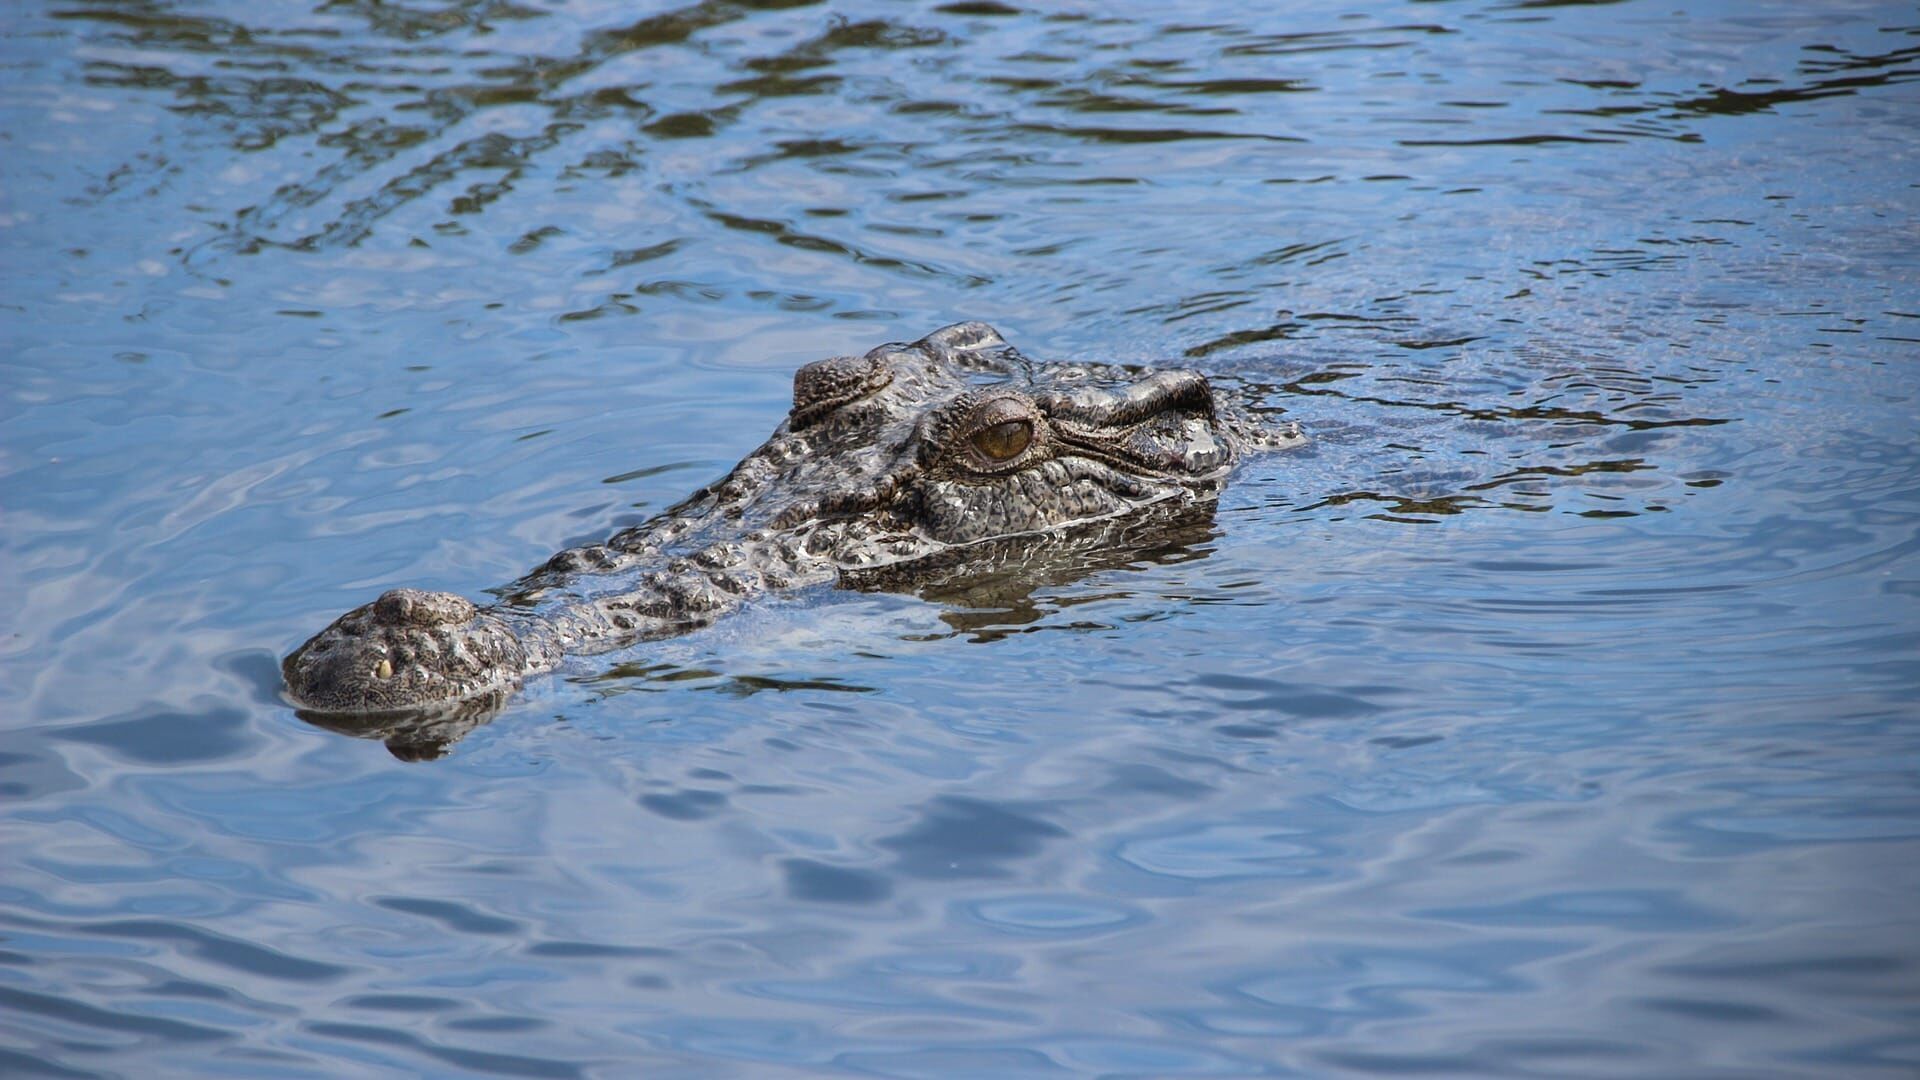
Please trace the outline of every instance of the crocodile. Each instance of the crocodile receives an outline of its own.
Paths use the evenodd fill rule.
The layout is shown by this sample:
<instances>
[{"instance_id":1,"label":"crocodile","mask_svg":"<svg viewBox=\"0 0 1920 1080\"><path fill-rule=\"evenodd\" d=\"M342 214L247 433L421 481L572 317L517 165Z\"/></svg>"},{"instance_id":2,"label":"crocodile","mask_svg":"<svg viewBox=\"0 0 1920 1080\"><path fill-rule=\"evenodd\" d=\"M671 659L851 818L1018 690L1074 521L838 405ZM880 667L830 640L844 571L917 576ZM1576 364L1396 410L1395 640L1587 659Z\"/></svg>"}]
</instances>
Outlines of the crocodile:
<instances>
[{"instance_id":1,"label":"crocodile","mask_svg":"<svg viewBox=\"0 0 1920 1080\"><path fill-rule=\"evenodd\" d=\"M1261 420L1194 371L1099 363L1041 363L1029 360L984 322L949 325L918 341L809 363L794 375L792 409L770 438L720 479L647 521L598 543L563 550L481 606L454 594L398 587L343 615L289 654L281 664L288 697L308 720L344 730L394 730L410 717L473 718L494 712L528 677L556 669L568 654L595 653L692 631L764 592L833 584L870 589L984 559L1006 560L1006 542L1048 539L1153 513L1212 503L1236 463L1252 449L1293 447L1305 441L1295 425Z\"/></svg>"}]
</instances>

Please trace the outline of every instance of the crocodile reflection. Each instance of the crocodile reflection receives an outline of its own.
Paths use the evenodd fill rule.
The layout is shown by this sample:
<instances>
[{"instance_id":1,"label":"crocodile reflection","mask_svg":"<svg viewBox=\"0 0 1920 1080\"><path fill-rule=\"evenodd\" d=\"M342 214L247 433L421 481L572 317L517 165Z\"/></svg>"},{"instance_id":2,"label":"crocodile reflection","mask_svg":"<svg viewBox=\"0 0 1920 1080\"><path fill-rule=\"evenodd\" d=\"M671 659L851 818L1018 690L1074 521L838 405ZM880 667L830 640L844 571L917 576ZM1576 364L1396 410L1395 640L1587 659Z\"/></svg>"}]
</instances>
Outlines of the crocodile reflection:
<instances>
[{"instance_id":1,"label":"crocodile reflection","mask_svg":"<svg viewBox=\"0 0 1920 1080\"><path fill-rule=\"evenodd\" d=\"M928 595L965 593L967 580L1021 591L1021 568L1120 565L1210 526L1211 505L1235 464L1250 450L1300 445L1297 429L1260 423L1195 372L1092 363L1037 363L1023 356L985 323L951 325L919 341L811 363L795 373L792 411L770 439L723 478L648 521L594 545L564 550L526 576L496 591L501 600L484 608L456 595L401 588L347 613L288 655L281 666L289 694L303 718L333 730L382 739L402 758L431 757L498 710L527 677L555 669L567 655L600 652L703 627L760 592L828 585L865 589L919 589Z\"/></svg>"}]
</instances>

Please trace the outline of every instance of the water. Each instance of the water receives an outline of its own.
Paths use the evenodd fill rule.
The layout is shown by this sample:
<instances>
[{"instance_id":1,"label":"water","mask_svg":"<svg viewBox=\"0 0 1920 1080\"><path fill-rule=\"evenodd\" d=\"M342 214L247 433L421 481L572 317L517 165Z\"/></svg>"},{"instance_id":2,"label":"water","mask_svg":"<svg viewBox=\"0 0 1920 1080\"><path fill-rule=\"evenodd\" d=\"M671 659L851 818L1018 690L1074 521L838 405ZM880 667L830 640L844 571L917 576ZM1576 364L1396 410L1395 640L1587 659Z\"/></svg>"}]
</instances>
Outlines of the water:
<instances>
[{"instance_id":1,"label":"water","mask_svg":"<svg viewBox=\"0 0 1920 1080\"><path fill-rule=\"evenodd\" d=\"M1098 5L521 2L129 3L18 4L0 22L0 712L0 1071L8 1075L1019 1076L1910 1076L1920 1069L1920 406L1920 17L1901 3L1430 3ZM1208 519L1118 559L1084 555L926 594L818 592L765 600L703 632L570 667L428 763L300 723L279 700L275 660L344 609L399 583L480 595L558 549L629 525L721 472L777 424L797 364L981 317L1035 356L1189 364L1222 375L1311 432L1310 449L1252 462Z\"/></svg>"}]
</instances>

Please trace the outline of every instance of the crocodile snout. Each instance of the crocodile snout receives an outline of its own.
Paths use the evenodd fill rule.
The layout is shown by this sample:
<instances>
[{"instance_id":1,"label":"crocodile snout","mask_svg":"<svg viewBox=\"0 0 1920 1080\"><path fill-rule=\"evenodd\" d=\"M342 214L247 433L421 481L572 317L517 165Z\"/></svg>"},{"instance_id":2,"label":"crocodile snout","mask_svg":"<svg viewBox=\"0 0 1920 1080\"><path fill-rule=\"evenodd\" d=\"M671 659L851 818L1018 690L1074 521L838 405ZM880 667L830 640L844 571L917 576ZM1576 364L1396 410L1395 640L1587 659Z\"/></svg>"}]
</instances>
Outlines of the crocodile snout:
<instances>
[{"instance_id":1,"label":"crocodile snout","mask_svg":"<svg viewBox=\"0 0 1920 1080\"><path fill-rule=\"evenodd\" d=\"M281 665L290 695L302 708L325 713L350 713L423 708L464 700L514 685L528 669L527 648L507 624L461 596L401 587L345 614L288 656Z\"/></svg>"}]
</instances>

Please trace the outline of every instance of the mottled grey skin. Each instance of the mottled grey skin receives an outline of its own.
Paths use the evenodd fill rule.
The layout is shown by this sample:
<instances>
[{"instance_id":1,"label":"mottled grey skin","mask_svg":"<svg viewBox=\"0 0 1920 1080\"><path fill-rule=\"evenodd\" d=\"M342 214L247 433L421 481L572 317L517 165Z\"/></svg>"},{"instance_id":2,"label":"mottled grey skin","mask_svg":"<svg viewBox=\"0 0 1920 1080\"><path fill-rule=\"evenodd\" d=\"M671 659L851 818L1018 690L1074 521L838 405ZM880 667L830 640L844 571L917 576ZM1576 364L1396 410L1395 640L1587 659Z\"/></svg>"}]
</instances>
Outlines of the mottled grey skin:
<instances>
[{"instance_id":1,"label":"mottled grey skin","mask_svg":"<svg viewBox=\"0 0 1920 1080\"><path fill-rule=\"evenodd\" d=\"M552 669L569 653L593 652L687 631L710 622L761 591L849 581L869 585L923 566L950 565L1005 538L1043 535L1214 496L1245 450L1303 442L1293 428L1263 428L1220 399L1200 374L1092 364L1035 364L983 323L961 323L916 342L808 364L795 375L793 410L769 440L719 481L656 517L598 544L564 551L501 591L502 601L484 608L451 594L397 588L341 617L284 659L283 671L291 698L310 715L405 714L414 710L467 718L494 709L527 676Z\"/></svg>"}]
</instances>

